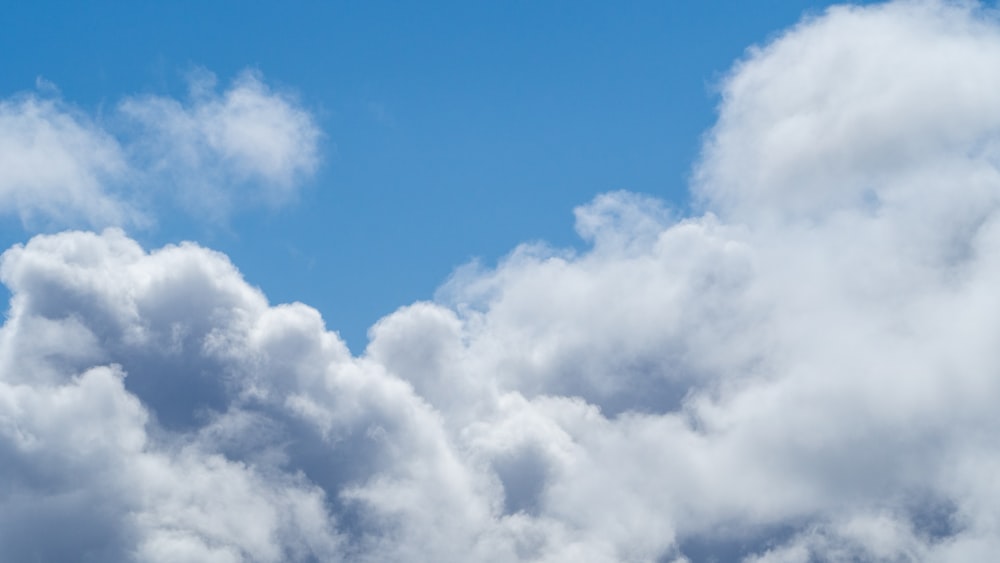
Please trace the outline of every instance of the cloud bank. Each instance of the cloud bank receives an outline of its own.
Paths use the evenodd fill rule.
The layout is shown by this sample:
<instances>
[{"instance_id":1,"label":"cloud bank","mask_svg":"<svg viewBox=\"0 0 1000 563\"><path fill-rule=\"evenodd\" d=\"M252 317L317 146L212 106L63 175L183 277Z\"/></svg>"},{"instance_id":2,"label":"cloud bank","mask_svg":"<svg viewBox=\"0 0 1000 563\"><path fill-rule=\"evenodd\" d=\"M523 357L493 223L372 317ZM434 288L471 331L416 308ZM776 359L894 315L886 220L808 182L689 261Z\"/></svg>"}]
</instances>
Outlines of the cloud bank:
<instances>
[{"instance_id":1,"label":"cloud bank","mask_svg":"<svg viewBox=\"0 0 1000 563\"><path fill-rule=\"evenodd\" d=\"M604 194L576 211L578 232L591 246L580 254L533 244L519 247L495 268L466 267L456 272L433 301L405 306L372 327L366 352L354 357L314 309L302 304L271 305L222 254L189 243L147 252L118 229L39 236L3 254L0 277L14 294L0 340L0 559L167 561L751 561L983 561L1000 550L1000 415L1000 294L1000 174L997 169L1000 112L993 85L1000 81L1000 23L977 4L908 0L871 7L835 7L749 52L723 82L719 122L709 133L692 189L705 212L682 218L656 199L623 192ZM179 120L201 156L214 151L240 162L244 148L219 149L206 128L246 106L223 95L201 110L155 101L156 114ZM74 160L84 189L116 166L118 151ZM59 121L59 144L98 133L84 120ZM255 173L270 173L286 159L278 153Z\"/></svg>"},{"instance_id":2,"label":"cloud bank","mask_svg":"<svg viewBox=\"0 0 1000 563\"><path fill-rule=\"evenodd\" d=\"M102 227L144 225L152 220L151 207L164 201L173 201L210 219L224 217L234 210L236 201L270 205L287 203L318 165L319 130L314 117L292 96L269 89L258 72L245 71L221 94L216 91L215 76L202 70L190 79L190 97L186 102L162 96L126 97L109 115L99 120L58 98L26 93L0 102L0 212L15 214L32 230L74 226Z\"/></svg>"}]
</instances>

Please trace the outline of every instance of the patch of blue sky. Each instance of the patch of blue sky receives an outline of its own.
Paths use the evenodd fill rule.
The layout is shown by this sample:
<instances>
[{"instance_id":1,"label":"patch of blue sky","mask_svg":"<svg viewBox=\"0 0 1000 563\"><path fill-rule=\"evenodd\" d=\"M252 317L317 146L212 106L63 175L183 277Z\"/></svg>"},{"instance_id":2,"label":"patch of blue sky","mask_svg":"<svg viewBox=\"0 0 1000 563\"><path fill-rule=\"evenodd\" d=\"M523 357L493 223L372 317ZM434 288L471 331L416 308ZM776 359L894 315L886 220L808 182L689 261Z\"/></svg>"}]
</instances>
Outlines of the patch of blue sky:
<instances>
[{"instance_id":1,"label":"patch of blue sky","mask_svg":"<svg viewBox=\"0 0 1000 563\"><path fill-rule=\"evenodd\" d=\"M357 353L365 346L368 326L397 307L430 297L455 267L475 258L491 264L522 242L542 240L563 248L583 245L574 233L572 209L602 192L621 189L650 194L685 209L687 178L704 132L714 120L715 84L746 48L829 3L811 0L711 1L707 2L303 2L299 3L171 2L18 2L5 7L0 95L56 87L64 99L100 119L124 97L139 94L186 96L186 74L201 67L217 74L222 88L247 67L260 70L269 86L293 93L316 117L323 131L320 168L290 206L236 212L223 224L164 208L153 227L129 232L148 247L193 239L228 254L249 280L275 301L301 301L316 307ZM12 216L0 221L0 246L7 247L32 235Z\"/></svg>"}]
</instances>

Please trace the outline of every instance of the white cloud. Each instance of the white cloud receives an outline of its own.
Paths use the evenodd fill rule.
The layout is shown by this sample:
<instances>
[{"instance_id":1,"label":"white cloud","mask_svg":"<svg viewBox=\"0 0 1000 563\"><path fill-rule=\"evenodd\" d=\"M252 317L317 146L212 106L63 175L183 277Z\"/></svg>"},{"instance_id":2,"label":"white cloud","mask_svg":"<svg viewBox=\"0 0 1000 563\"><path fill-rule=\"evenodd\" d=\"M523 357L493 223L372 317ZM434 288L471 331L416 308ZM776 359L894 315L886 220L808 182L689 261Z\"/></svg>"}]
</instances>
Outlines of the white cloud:
<instances>
[{"instance_id":1,"label":"white cloud","mask_svg":"<svg viewBox=\"0 0 1000 563\"><path fill-rule=\"evenodd\" d=\"M724 82L719 120L711 133L695 188L713 210L745 220L747 216L776 215L779 220L804 220L876 203L904 204L931 198L943 199L939 183L952 181L956 173L964 175L966 198L976 194L992 203L989 185L995 180L996 142L1000 108L991 94L1000 84L1000 76L995 63L1000 55L1000 43L994 15L974 2L914 0L864 7L833 7L821 18L807 20L767 46L753 49Z\"/></svg>"},{"instance_id":2,"label":"white cloud","mask_svg":"<svg viewBox=\"0 0 1000 563\"><path fill-rule=\"evenodd\" d=\"M315 311L304 304L271 305L224 256L190 243L147 252L118 230L40 236L3 254L0 276L14 294L0 347L0 559L64 558L71 553L97 560L550 561L748 561L985 560L999 549L999 372L1000 182L993 159L1000 121L988 98L999 57L1000 26L974 5L924 1L833 9L749 53L726 80L719 122L709 136L695 188L710 211L699 217L675 218L653 199L622 192L603 195L577 210L578 231L593 247L579 254L535 245L520 247L494 269L462 268L442 289L437 302L405 306L373 326L367 351L355 358ZM228 98L206 94L215 115ZM193 151L212 153L202 134Z\"/></svg>"},{"instance_id":3,"label":"white cloud","mask_svg":"<svg viewBox=\"0 0 1000 563\"><path fill-rule=\"evenodd\" d=\"M17 215L27 225L47 226L47 222L63 224L81 221L90 224L119 224L135 214L107 185L119 183L128 173L127 160L118 142L97 123L57 101L28 95L0 101L0 212Z\"/></svg>"},{"instance_id":4,"label":"white cloud","mask_svg":"<svg viewBox=\"0 0 1000 563\"><path fill-rule=\"evenodd\" d=\"M199 209L207 198L227 211L237 194L269 204L285 203L293 196L300 181L314 172L318 164L318 144L320 133L311 115L290 95L272 91L263 81L259 72L246 71L236 78L230 88L221 94L216 92L215 76L203 70L190 78L191 98L187 105L172 98L150 96L125 99L120 108L124 115L138 123L142 130L137 152L148 161L155 174L171 178L171 188L180 192L189 206Z\"/></svg>"},{"instance_id":5,"label":"white cloud","mask_svg":"<svg viewBox=\"0 0 1000 563\"><path fill-rule=\"evenodd\" d=\"M319 130L312 115L291 95L273 91L264 83L260 73L246 71L238 77L229 89L218 95L214 90L214 77L206 72L192 79L192 95L187 105L168 97L151 96L126 99L106 120L97 120L60 99L58 89L40 79L39 86L49 97L27 94L0 100L0 213L16 214L30 231L70 226L133 226L149 224L153 203L178 199L189 210L215 218L223 217L238 207L235 203L277 205L292 200L301 184L314 173L318 164Z\"/></svg>"}]
</instances>

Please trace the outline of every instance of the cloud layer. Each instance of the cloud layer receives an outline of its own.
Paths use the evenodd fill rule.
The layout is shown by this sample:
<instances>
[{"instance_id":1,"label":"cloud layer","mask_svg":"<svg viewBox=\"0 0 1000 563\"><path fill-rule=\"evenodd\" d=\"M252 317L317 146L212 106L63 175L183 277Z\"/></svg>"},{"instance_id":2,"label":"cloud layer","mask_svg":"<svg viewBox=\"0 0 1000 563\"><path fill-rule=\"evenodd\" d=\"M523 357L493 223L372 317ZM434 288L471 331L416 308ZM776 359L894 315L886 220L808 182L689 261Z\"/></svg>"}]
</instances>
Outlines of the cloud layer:
<instances>
[{"instance_id":1,"label":"cloud layer","mask_svg":"<svg viewBox=\"0 0 1000 563\"><path fill-rule=\"evenodd\" d=\"M312 175L318 164L319 130L312 115L291 96L270 90L258 72L244 72L221 94L216 91L215 77L205 70L192 75L190 98L185 102L161 96L126 97L107 118L98 121L60 99L24 94L0 102L0 212L15 214L32 229L74 226L133 226L149 223L153 204L178 200L184 207L210 218L226 217L234 208L236 201L273 205L292 200L302 180Z\"/></svg>"},{"instance_id":2,"label":"cloud layer","mask_svg":"<svg viewBox=\"0 0 1000 563\"><path fill-rule=\"evenodd\" d=\"M1000 177L997 166L1000 114L992 86L1000 81L1000 23L976 5L910 0L868 7L835 7L749 52L725 80L719 122L709 134L692 190L706 208L702 216L678 217L656 199L623 192L604 194L576 211L578 232L591 246L580 254L533 244L519 247L495 268L463 267L442 287L436 301L405 306L374 325L365 354L354 357L314 310L303 304L272 305L220 254L191 243L147 252L118 229L40 236L3 254L0 277L14 295L0 335L0 559L56 561L78 553L93 561L705 561L981 561L1000 550L1000 415L1000 295ZM259 84L240 95L211 96L191 106L146 99L150 122L178 125L196 157L238 163L258 151L227 142L228 120L269 95ZM106 140L107 152L71 159L82 191L119 167L121 152L89 122L30 98L6 113L34 111L55 124L54 146L72 145L74 136ZM281 181L307 166L295 156L270 148L250 172ZM269 115L279 132L302 116L287 108Z\"/></svg>"}]
</instances>

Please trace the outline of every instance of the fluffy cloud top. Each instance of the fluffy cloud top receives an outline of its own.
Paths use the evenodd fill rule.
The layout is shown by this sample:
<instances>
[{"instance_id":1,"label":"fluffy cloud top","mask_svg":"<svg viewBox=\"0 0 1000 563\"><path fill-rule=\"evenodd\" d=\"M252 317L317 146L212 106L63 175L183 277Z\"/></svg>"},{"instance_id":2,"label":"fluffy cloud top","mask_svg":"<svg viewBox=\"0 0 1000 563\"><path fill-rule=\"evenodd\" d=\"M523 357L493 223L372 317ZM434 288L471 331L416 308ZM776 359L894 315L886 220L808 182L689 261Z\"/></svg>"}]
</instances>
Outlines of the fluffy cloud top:
<instances>
[{"instance_id":1,"label":"fluffy cloud top","mask_svg":"<svg viewBox=\"0 0 1000 563\"><path fill-rule=\"evenodd\" d=\"M991 93L1000 86L996 62L1000 56L1000 37L996 32L995 16L973 2L916 1L869 8L844 6L830 9L822 18L805 21L773 43L753 50L724 83L719 120L709 139L694 189L712 210L745 219L751 216L776 215L778 220L807 220L862 206L899 205L928 198L951 199L936 185L950 182L988 199L998 153L997 140L1000 105Z\"/></svg>"},{"instance_id":2,"label":"fluffy cloud top","mask_svg":"<svg viewBox=\"0 0 1000 563\"><path fill-rule=\"evenodd\" d=\"M222 95L215 91L215 77L204 71L191 80L191 98L186 104L171 98L153 96L130 98L122 101L107 121L95 120L62 101L28 94L0 102L0 212L15 213L29 227L140 225L149 222L152 203L177 197L185 207L216 218L229 214L237 200L274 205L291 200L302 181L317 169L319 130L313 117L291 96L270 90L258 72L244 72Z\"/></svg>"},{"instance_id":3,"label":"fluffy cloud top","mask_svg":"<svg viewBox=\"0 0 1000 563\"><path fill-rule=\"evenodd\" d=\"M374 325L365 354L354 357L314 310L303 304L273 305L222 255L190 243L147 252L119 230L42 235L3 254L0 276L14 294L0 343L0 559L169 561L753 561L983 561L1000 551L1000 415L1000 314L1000 178L994 161L1000 118L989 100L1000 74L1000 25L975 5L922 1L832 9L749 53L726 80L719 122L709 135L694 189L709 210L701 216L677 219L655 200L623 192L606 194L577 210L578 232L593 245L580 254L537 246L521 246L494 269L463 268L442 288L437 302L405 306ZM200 123L192 135L199 153L217 151ZM228 115L226 94L209 103L205 116ZM183 122L199 112L167 103Z\"/></svg>"}]
</instances>

